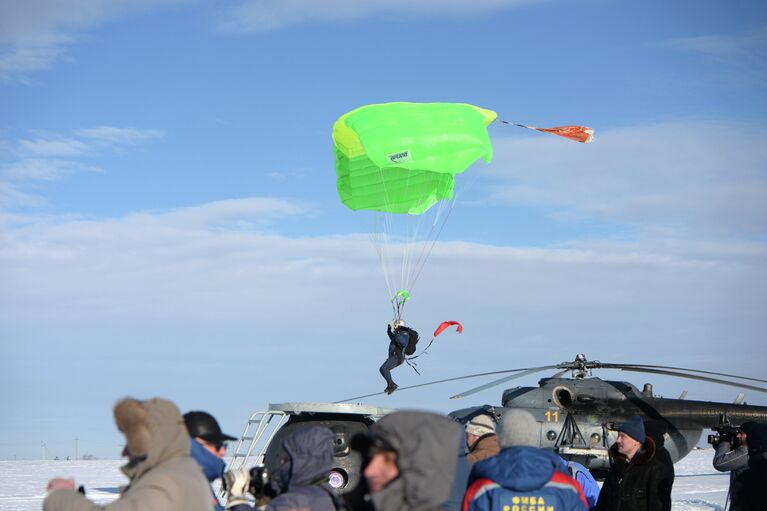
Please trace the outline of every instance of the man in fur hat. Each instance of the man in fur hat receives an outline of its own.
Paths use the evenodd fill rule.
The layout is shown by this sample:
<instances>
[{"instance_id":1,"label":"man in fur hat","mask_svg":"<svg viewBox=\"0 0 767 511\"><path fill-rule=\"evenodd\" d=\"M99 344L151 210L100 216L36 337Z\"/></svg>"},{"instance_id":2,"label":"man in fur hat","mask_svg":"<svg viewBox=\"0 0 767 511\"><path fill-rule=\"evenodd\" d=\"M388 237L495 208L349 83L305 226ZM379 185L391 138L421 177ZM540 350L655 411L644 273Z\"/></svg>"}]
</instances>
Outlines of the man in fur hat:
<instances>
[{"instance_id":1,"label":"man in fur hat","mask_svg":"<svg viewBox=\"0 0 767 511\"><path fill-rule=\"evenodd\" d=\"M633 416L619 427L617 441L609 450L612 462L610 470L604 482L597 502L596 511L665 511L671 500L670 496L671 486L663 483L666 471L662 463L656 456L656 447L652 438L646 435L644 424L640 416Z\"/></svg>"},{"instance_id":2,"label":"man in fur hat","mask_svg":"<svg viewBox=\"0 0 767 511\"><path fill-rule=\"evenodd\" d=\"M49 492L43 504L43 511L92 511L98 509L113 511L133 510L152 511L211 511L211 496L208 484L198 465L190 456L190 438L179 410L171 401L158 398L142 401L128 398L120 401L115 405L114 414L117 427L127 437L124 453L128 458L128 463L122 467L122 471L129 479L129 485L123 489L119 499L105 506L97 506L76 490L74 480L57 478L50 480L47 488Z\"/></svg>"}]
</instances>

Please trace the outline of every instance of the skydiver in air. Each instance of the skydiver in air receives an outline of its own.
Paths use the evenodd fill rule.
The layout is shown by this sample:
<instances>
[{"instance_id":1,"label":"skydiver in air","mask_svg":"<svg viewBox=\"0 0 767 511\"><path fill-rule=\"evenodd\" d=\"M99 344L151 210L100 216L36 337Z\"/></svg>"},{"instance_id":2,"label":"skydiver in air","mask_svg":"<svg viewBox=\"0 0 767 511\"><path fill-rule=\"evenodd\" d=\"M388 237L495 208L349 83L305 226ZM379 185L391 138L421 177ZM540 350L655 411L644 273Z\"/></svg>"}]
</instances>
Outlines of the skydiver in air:
<instances>
[{"instance_id":1,"label":"skydiver in air","mask_svg":"<svg viewBox=\"0 0 767 511\"><path fill-rule=\"evenodd\" d=\"M395 320L393 329L391 324L387 324L387 332L390 342L388 352L388 357L379 370L381 374L387 382L386 393L390 394L399 387L391 378L391 370L401 365L405 360L406 355L412 355L415 351L419 336L415 330L406 326L404 321L400 320Z\"/></svg>"}]
</instances>

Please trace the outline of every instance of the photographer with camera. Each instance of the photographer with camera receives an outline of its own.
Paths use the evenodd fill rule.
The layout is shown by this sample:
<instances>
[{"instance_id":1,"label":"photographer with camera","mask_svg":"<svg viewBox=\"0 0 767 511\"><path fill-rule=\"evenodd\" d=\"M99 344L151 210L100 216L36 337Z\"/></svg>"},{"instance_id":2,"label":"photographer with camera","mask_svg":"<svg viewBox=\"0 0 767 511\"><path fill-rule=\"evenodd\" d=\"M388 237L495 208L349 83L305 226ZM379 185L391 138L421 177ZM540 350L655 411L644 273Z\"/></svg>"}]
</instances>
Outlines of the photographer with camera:
<instances>
[{"instance_id":1,"label":"photographer with camera","mask_svg":"<svg viewBox=\"0 0 767 511\"><path fill-rule=\"evenodd\" d=\"M333 490L328 483L329 474L332 468L334 435L328 428L316 426L298 430L284 439L282 445L285 454L282 465L273 474L269 474L265 467L259 466L248 469L244 467L233 471L227 471L224 477L224 483L228 496L226 509L234 511L245 511L250 509L247 493L251 494L259 506L266 502L265 510L270 511L336 511L340 506Z\"/></svg>"},{"instance_id":2,"label":"photographer with camera","mask_svg":"<svg viewBox=\"0 0 767 511\"><path fill-rule=\"evenodd\" d=\"M728 493L729 511L740 511L744 509L741 500L741 478L748 468L749 455L747 441L747 432L755 423L750 421L742 424L738 427L724 425L713 429L719 433L718 437L710 438L710 442L715 444L715 455L713 459L713 467L720 472L730 472L730 484Z\"/></svg>"}]
</instances>

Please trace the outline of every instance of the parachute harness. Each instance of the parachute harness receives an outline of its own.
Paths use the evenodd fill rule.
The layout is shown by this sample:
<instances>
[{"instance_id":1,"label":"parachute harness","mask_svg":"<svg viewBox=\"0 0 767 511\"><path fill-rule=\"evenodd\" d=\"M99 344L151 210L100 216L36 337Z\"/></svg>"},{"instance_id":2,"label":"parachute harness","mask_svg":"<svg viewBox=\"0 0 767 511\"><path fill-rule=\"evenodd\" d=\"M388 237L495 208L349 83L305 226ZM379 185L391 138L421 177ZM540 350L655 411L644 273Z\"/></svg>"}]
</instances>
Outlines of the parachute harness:
<instances>
[{"instance_id":1,"label":"parachute harness","mask_svg":"<svg viewBox=\"0 0 767 511\"><path fill-rule=\"evenodd\" d=\"M436 338L437 337L433 337L425 348L419 354L408 357L405 358L405 362L418 374L422 374L417 370L417 364L412 361L422 355L429 353L427 351Z\"/></svg>"}]
</instances>

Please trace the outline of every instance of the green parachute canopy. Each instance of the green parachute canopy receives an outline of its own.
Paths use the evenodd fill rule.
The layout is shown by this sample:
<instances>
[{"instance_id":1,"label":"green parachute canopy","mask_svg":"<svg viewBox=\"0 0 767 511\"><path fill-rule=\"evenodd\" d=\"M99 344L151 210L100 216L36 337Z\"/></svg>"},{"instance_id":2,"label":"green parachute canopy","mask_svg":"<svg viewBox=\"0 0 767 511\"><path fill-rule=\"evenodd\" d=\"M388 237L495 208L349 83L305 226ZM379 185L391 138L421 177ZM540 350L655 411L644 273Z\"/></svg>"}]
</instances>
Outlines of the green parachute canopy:
<instances>
[{"instance_id":1,"label":"green parachute canopy","mask_svg":"<svg viewBox=\"0 0 767 511\"><path fill-rule=\"evenodd\" d=\"M353 210L370 210L390 213L420 215L439 201L452 199L455 175L462 172L480 157L489 163L492 158L492 148L486 127L498 117L495 112L467 104L451 103L399 103L364 105L342 116L334 123L333 134L338 193L343 203Z\"/></svg>"}]
</instances>

